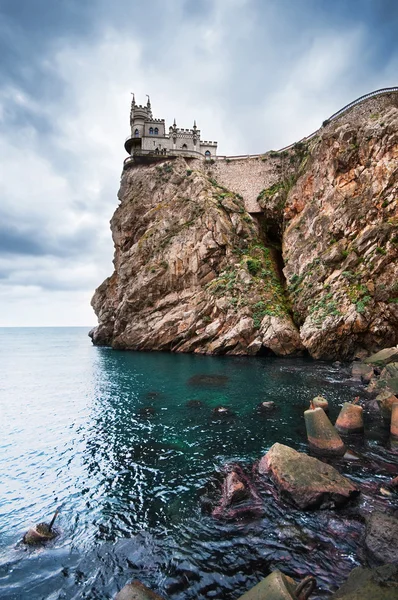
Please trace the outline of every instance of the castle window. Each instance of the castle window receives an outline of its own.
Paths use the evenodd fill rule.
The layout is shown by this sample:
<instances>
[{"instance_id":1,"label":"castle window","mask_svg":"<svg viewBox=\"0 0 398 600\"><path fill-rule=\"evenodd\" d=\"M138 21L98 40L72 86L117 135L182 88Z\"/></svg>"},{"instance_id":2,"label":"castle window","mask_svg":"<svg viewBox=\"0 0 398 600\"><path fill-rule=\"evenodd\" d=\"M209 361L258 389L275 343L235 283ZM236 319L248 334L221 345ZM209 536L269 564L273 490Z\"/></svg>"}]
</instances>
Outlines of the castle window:
<instances>
[{"instance_id":1,"label":"castle window","mask_svg":"<svg viewBox=\"0 0 398 600\"><path fill-rule=\"evenodd\" d=\"M183 144L182 147L182 149L187 149L187 145L185 144Z\"/></svg>"},{"instance_id":2,"label":"castle window","mask_svg":"<svg viewBox=\"0 0 398 600\"><path fill-rule=\"evenodd\" d=\"M154 130L154 134L157 135L158 135L159 131L160 130L156 127Z\"/></svg>"},{"instance_id":3,"label":"castle window","mask_svg":"<svg viewBox=\"0 0 398 600\"><path fill-rule=\"evenodd\" d=\"M154 132L153 127L150 127L149 130L149 135L153 135Z\"/></svg>"},{"instance_id":4,"label":"castle window","mask_svg":"<svg viewBox=\"0 0 398 600\"><path fill-rule=\"evenodd\" d=\"M205 156L208 160L211 156L211 153L208 149L205 153Z\"/></svg>"},{"instance_id":5,"label":"castle window","mask_svg":"<svg viewBox=\"0 0 398 600\"><path fill-rule=\"evenodd\" d=\"M136 137L139 137L139 131L137 128L134 133L135 138Z\"/></svg>"}]
</instances>

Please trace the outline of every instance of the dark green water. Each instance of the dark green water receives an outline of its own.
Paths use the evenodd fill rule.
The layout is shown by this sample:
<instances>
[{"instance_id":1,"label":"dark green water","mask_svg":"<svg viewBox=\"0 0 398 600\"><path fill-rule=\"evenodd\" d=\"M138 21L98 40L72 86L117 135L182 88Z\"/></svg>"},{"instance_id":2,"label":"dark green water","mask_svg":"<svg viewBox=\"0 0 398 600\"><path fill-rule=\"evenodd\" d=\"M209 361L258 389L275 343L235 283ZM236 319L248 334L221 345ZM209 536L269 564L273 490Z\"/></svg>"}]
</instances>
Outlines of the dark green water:
<instances>
[{"instance_id":1,"label":"dark green water","mask_svg":"<svg viewBox=\"0 0 398 600\"><path fill-rule=\"evenodd\" d=\"M306 451L306 439L302 414L312 396L324 394L332 405L331 418L338 414L339 404L363 392L350 381L347 368L300 359L206 357L160 353L127 353L92 347L84 328L66 329L0 329L1 458L0 469L0 597L6 599L110 599L129 580L137 578L172 600L200 598L234 599L276 567L296 577L315 571L320 585L319 597L325 596L360 561L363 523L346 511L302 513L260 490L264 504L262 516L224 522L203 511L201 498L207 485L226 463L239 462L249 470L276 440ZM372 431L356 447L367 459L356 464L342 464L338 467L369 489L387 480L398 466L388 449L385 435L377 422L369 422ZM19 542L29 525L49 517L58 505L61 509L58 525L61 536L44 548L27 549ZM260 416L255 410L259 402L273 400L279 408L269 416ZM211 410L220 405L229 407L235 416L221 421L214 420ZM365 503L388 502L365 495ZM190 400L201 400L200 408L186 406Z\"/></svg>"}]
</instances>

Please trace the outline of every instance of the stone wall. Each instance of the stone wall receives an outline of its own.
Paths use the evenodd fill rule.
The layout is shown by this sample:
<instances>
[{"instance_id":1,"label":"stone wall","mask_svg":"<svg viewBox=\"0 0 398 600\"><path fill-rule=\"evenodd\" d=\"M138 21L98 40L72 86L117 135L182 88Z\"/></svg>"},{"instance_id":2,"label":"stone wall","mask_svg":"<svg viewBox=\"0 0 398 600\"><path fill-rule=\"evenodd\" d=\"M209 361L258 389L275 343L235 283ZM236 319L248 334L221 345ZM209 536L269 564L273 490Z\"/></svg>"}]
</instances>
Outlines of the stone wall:
<instances>
[{"instance_id":1,"label":"stone wall","mask_svg":"<svg viewBox=\"0 0 398 600\"><path fill-rule=\"evenodd\" d=\"M244 201L247 212L252 213L258 213L263 212L256 199L262 190L271 186L278 182L281 178L282 172L282 160L278 157L272 158L268 156L261 158L248 158L229 160L217 160L215 163L198 161L194 168L204 171L207 176L214 179L219 183L234 192L241 195Z\"/></svg>"}]
</instances>

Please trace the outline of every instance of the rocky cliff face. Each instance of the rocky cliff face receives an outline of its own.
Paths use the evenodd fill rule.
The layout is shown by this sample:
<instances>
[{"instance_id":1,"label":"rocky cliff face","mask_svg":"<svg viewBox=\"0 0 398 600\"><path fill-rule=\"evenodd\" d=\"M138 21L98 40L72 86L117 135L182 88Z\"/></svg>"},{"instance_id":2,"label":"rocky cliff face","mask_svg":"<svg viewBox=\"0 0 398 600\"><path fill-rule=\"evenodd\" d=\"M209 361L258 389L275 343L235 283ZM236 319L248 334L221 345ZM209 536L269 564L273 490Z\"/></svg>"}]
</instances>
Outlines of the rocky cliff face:
<instances>
[{"instance_id":1,"label":"rocky cliff face","mask_svg":"<svg viewBox=\"0 0 398 600\"><path fill-rule=\"evenodd\" d=\"M120 204L110 222L115 245L114 272L96 291L92 303L100 323L91 333L93 342L120 348L208 353L251 354L268 351L284 356L307 349L315 358L349 358L362 350L373 350L398 343L398 209L398 103L393 95L377 102L373 100L352 110L341 119L323 128L310 144L299 144L287 153L275 153L234 165L229 186L227 162L222 169L199 161L171 160L155 165L138 165L124 171L119 194ZM247 212L244 199L237 193L244 178L245 189L263 189L257 197L263 214L252 215Z\"/></svg>"}]
</instances>

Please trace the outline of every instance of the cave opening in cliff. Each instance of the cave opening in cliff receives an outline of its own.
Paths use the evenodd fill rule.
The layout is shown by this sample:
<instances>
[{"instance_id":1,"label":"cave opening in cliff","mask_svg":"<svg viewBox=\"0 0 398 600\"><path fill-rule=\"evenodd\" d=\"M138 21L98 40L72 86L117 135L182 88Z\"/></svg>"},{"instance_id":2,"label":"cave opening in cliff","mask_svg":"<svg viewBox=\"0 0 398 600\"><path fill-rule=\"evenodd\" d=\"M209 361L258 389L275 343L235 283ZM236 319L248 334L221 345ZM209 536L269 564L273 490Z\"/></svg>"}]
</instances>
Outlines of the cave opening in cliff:
<instances>
[{"instance_id":1,"label":"cave opening in cliff","mask_svg":"<svg viewBox=\"0 0 398 600\"><path fill-rule=\"evenodd\" d=\"M260 235L264 246L268 247L272 249L273 255L277 268L279 278L284 289L286 289L286 279L283 272L285 266L282 251L282 223L278 221L268 219L263 215L256 215L256 219L258 222Z\"/></svg>"}]
</instances>

